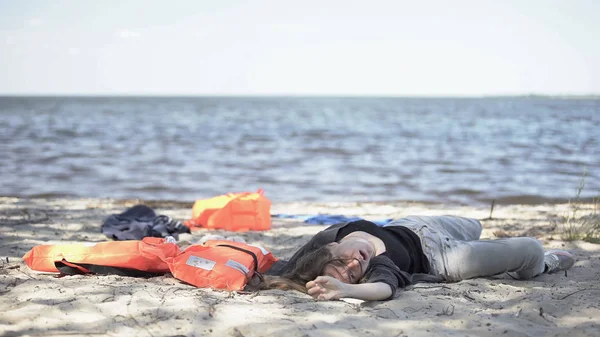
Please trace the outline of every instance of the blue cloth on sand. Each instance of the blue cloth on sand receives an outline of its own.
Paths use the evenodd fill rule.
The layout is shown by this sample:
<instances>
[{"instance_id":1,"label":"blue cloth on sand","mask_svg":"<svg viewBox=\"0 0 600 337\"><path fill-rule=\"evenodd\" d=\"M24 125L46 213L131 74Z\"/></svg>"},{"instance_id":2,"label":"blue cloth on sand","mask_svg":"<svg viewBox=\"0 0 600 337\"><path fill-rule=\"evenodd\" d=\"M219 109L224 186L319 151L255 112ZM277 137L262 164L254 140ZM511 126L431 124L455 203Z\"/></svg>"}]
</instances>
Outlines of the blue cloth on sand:
<instances>
[{"instance_id":1,"label":"blue cloth on sand","mask_svg":"<svg viewBox=\"0 0 600 337\"><path fill-rule=\"evenodd\" d=\"M279 218L288 218L303 219L303 222L309 224L318 224L329 225L339 223L355 221L360 220L364 220L363 218L355 217L349 217L342 215L328 215L324 214L314 215L301 215L279 214L273 214L272 217ZM392 221L394 219L383 219L379 220L368 220L379 226L382 226Z\"/></svg>"}]
</instances>

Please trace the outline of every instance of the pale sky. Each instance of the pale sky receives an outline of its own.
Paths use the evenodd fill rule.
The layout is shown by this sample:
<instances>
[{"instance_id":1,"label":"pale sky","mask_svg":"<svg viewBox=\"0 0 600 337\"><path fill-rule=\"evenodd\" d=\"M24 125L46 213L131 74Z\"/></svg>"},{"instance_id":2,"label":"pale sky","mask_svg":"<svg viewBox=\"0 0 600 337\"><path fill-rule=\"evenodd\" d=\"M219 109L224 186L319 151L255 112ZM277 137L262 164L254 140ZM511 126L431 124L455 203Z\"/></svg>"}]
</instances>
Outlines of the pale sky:
<instances>
[{"instance_id":1,"label":"pale sky","mask_svg":"<svg viewBox=\"0 0 600 337\"><path fill-rule=\"evenodd\" d=\"M453 96L530 94L600 94L600 0L538 0L368 1L330 0L276 1L174 0L170 1L130 0L93 1L89 0L0 0L0 94L239 95L354 95Z\"/></svg>"}]
</instances>

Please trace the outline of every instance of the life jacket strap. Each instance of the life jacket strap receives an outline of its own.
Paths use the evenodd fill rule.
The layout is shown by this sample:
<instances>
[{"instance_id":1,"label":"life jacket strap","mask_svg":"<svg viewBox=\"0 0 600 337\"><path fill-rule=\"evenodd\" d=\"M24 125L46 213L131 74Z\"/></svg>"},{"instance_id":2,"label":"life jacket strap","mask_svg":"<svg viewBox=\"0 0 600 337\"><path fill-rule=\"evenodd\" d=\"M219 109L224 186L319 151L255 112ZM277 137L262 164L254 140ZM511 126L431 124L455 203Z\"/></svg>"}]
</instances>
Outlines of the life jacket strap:
<instances>
[{"instance_id":1,"label":"life jacket strap","mask_svg":"<svg viewBox=\"0 0 600 337\"><path fill-rule=\"evenodd\" d=\"M60 261L55 261L55 265L60 272L61 274L72 275L78 275L90 273L89 269L86 268L77 264L66 261L68 260L63 259Z\"/></svg>"},{"instance_id":2,"label":"life jacket strap","mask_svg":"<svg viewBox=\"0 0 600 337\"><path fill-rule=\"evenodd\" d=\"M62 275L79 275L92 273L102 275L113 275L135 277L152 277L162 275L165 273L158 273L143 271L135 269L89 264L76 264L63 259L60 261L55 261L55 266Z\"/></svg>"},{"instance_id":3,"label":"life jacket strap","mask_svg":"<svg viewBox=\"0 0 600 337\"><path fill-rule=\"evenodd\" d=\"M254 273L258 273L258 259L255 253L249 250L239 247L231 245L225 244L219 244L215 246L221 246L230 248L247 253L247 254L251 255L254 261Z\"/></svg>"}]
</instances>

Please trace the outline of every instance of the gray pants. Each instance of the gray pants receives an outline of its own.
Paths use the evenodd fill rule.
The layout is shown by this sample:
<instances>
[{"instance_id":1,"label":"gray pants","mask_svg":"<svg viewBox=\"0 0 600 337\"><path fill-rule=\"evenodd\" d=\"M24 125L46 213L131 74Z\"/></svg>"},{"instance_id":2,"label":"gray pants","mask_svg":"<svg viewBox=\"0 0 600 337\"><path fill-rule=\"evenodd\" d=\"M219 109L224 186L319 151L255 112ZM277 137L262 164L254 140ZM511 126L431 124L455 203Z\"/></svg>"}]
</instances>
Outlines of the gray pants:
<instances>
[{"instance_id":1,"label":"gray pants","mask_svg":"<svg viewBox=\"0 0 600 337\"><path fill-rule=\"evenodd\" d=\"M520 237L492 240L479 240L482 230L482 226L478 220L453 216L410 216L393 221L385 226L401 225L410 229L420 237L424 253L428 257L431 267L431 274L443 276L446 281L458 281L471 278L491 276L508 272L516 278L521 279L529 279L540 274L544 271L544 251L542 246L535 238L525 237Z\"/></svg>"}]
</instances>

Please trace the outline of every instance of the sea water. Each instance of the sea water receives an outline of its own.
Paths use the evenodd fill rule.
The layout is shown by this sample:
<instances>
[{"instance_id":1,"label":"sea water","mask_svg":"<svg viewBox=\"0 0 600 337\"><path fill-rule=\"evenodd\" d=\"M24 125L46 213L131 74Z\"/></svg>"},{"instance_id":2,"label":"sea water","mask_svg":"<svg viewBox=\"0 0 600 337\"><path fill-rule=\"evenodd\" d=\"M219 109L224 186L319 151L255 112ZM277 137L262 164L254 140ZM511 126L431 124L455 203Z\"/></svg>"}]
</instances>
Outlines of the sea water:
<instances>
[{"instance_id":1,"label":"sea water","mask_svg":"<svg viewBox=\"0 0 600 337\"><path fill-rule=\"evenodd\" d=\"M600 100L531 97L463 98L292 97L0 97L1 195L22 197L57 196L191 201L230 192L254 191L261 187L273 202L307 201L312 202L383 201L397 200L460 204L489 204L493 199L500 203L558 202L574 197L585 170L583 197L597 197L600 187Z\"/></svg>"}]
</instances>

